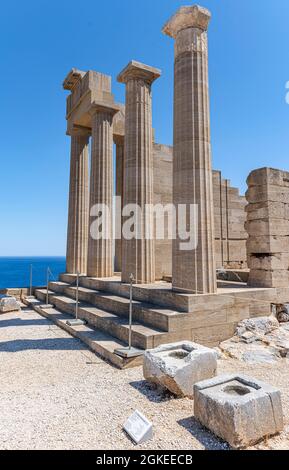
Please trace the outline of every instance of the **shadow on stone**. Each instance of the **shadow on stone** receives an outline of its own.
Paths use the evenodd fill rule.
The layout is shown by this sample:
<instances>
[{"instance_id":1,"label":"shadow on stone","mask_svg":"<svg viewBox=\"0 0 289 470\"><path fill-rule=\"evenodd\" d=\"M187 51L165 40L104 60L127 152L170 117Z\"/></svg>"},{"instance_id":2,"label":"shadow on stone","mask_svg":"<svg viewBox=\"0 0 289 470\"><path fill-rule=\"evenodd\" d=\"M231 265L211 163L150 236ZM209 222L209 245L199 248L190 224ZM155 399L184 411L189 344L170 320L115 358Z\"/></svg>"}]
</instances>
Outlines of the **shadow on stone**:
<instances>
[{"instance_id":1,"label":"shadow on stone","mask_svg":"<svg viewBox=\"0 0 289 470\"><path fill-rule=\"evenodd\" d=\"M23 320L19 318L14 318L16 319L4 320L0 320L0 328L11 327L16 327L21 326L19 327L32 326L37 326L37 325L41 326L45 325L49 325L52 323L51 322L43 318L44 319L37 319Z\"/></svg>"},{"instance_id":2,"label":"shadow on stone","mask_svg":"<svg viewBox=\"0 0 289 470\"><path fill-rule=\"evenodd\" d=\"M194 438L202 444L206 450L230 450L230 446L225 442L221 440L205 428L193 417L188 417L190 418L185 418L178 421L178 424L184 428L192 434Z\"/></svg>"},{"instance_id":3,"label":"shadow on stone","mask_svg":"<svg viewBox=\"0 0 289 470\"><path fill-rule=\"evenodd\" d=\"M72 338L58 338L52 339L47 338L43 339L31 340L33 339L25 340L13 340L4 342L0 342L0 352L18 352L28 350L87 350L86 346L79 341Z\"/></svg>"},{"instance_id":4,"label":"shadow on stone","mask_svg":"<svg viewBox=\"0 0 289 470\"><path fill-rule=\"evenodd\" d=\"M173 394L166 389L162 387L144 380L140 381L130 382L130 385L143 395L150 401L156 403L168 401L173 399L177 399Z\"/></svg>"}]
</instances>

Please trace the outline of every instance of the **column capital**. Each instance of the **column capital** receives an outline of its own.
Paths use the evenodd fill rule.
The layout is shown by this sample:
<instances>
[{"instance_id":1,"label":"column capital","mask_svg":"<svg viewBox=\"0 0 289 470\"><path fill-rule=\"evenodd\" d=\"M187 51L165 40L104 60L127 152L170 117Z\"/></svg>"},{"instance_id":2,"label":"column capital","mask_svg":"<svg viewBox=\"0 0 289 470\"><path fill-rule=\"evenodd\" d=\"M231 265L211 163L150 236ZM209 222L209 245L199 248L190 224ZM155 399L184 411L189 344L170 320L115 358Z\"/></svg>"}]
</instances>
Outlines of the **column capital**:
<instances>
[{"instance_id":1,"label":"column capital","mask_svg":"<svg viewBox=\"0 0 289 470\"><path fill-rule=\"evenodd\" d=\"M126 84L129 80L143 80L150 85L158 78L161 76L161 70L141 63L136 61L131 61L123 70L117 77L118 82Z\"/></svg>"},{"instance_id":2,"label":"column capital","mask_svg":"<svg viewBox=\"0 0 289 470\"><path fill-rule=\"evenodd\" d=\"M71 137L89 137L91 134L91 129L86 127L78 126L73 126L73 127L68 129L67 131L67 135Z\"/></svg>"},{"instance_id":3,"label":"column capital","mask_svg":"<svg viewBox=\"0 0 289 470\"><path fill-rule=\"evenodd\" d=\"M91 106L91 107L89 111L90 115L92 116L98 113L105 112L110 114L113 116L119 112L120 110L120 106L114 103L108 104L106 102L100 101L94 101Z\"/></svg>"},{"instance_id":4,"label":"column capital","mask_svg":"<svg viewBox=\"0 0 289 470\"><path fill-rule=\"evenodd\" d=\"M180 31L190 28L195 28L199 29L203 31L207 31L208 27L211 17L210 11L205 8L198 5L194 5L192 6L184 6L179 9L169 20L165 25L162 30L163 33L175 39Z\"/></svg>"}]
</instances>

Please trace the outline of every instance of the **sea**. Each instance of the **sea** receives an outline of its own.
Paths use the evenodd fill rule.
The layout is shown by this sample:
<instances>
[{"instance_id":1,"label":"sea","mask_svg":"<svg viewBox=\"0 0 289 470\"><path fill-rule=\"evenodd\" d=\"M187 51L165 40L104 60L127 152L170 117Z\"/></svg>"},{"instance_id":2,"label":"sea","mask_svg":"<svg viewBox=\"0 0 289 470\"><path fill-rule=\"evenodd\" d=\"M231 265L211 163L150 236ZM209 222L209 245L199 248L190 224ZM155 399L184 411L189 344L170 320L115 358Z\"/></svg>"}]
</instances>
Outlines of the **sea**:
<instances>
[{"instance_id":1,"label":"sea","mask_svg":"<svg viewBox=\"0 0 289 470\"><path fill-rule=\"evenodd\" d=\"M49 280L53 281L58 279L60 273L65 273L66 263L65 257L0 257L0 289L29 287L30 283L30 273L32 269L32 286L46 286L47 273L49 269Z\"/></svg>"}]
</instances>

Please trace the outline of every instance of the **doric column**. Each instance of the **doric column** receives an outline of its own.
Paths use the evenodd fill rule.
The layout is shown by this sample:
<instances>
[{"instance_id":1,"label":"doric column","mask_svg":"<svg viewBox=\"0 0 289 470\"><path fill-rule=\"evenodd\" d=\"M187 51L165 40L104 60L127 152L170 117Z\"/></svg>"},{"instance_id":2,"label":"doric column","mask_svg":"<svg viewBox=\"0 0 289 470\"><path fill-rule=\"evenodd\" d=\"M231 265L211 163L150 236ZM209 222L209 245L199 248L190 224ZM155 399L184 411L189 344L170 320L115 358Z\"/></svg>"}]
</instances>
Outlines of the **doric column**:
<instances>
[{"instance_id":1,"label":"doric column","mask_svg":"<svg viewBox=\"0 0 289 470\"><path fill-rule=\"evenodd\" d=\"M149 209L153 203L153 167L152 144L152 107L151 86L154 80L160 76L161 72L157 69L132 61L121 73L118 77L118 81L126 84L125 144L124 177L124 210L129 204L138 205L141 213L136 214L135 232L137 236L131 239L122 238L122 282L128 283L132 273L136 283L153 283L155 279L155 259L153 233L153 214Z\"/></svg>"},{"instance_id":2,"label":"doric column","mask_svg":"<svg viewBox=\"0 0 289 470\"><path fill-rule=\"evenodd\" d=\"M115 136L114 141L116 145L116 187L115 191L116 197L121 199L121 204L118 206L116 206L116 216L115 218L116 230L120 236L122 225L122 217L120 212L123 206L123 190L124 186L123 182L124 174L124 136ZM122 241L119 236L115 240L115 272L121 272L122 266ZM121 227L116 227L118 223Z\"/></svg>"},{"instance_id":3,"label":"doric column","mask_svg":"<svg viewBox=\"0 0 289 470\"><path fill-rule=\"evenodd\" d=\"M87 131L79 130L75 130L71 132L71 149L70 172L69 203L68 229L67 238L66 272L74 274L78 272L84 274L86 273L87 265L88 220L89 196L89 153L88 149L89 141L89 135Z\"/></svg>"},{"instance_id":4,"label":"doric column","mask_svg":"<svg viewBox=\"0 0 289 470\"><path fill-rule=\"evenodd\" d=\"M163 32L175 39L175 74L174 97L174 148L173 171L173 201L177 210L180 204L193 205L198 208L198 220L196 228L197 244L196 249L183 250L182 242L179 235L173 243L173 289L197 294L216 293L216 281L214 247L214 223L211 154L209 101L207 29L211 16L209 11L199 6L190 6L180 8L164 27Z\"/></svg>"},{"instance_id":5,"label":"doric column","mask_svg":"<svg viewBox=\"0 0 289 470\"><path fill-rule=\"evenodd\" d=\"M92 132L91 155L90 199L90 221L88 245L87 275L91 277L111 277L114 271L113 266L112 213L113 179L113 115L118 112L118 108L114 106L109 107L104 105L94 105L92 112Z\"/></svg>"}]
</instances>

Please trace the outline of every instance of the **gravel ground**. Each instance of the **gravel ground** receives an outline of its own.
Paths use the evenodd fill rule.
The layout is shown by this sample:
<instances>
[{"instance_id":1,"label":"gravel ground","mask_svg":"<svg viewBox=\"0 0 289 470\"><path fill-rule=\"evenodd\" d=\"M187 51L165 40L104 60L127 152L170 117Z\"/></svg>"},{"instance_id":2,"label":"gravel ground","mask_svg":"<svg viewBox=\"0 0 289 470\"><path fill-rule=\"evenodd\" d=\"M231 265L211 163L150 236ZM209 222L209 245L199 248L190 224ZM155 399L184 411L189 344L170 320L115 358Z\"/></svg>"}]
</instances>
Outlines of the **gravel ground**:
<instances>
[{"instance_id":1,"label":"gravel ground","mask_svg":"<svg viewBox=\"0 0 289 470\"><path fill-rule=\"evenodd\" d=\"M143 380L141 368L124 371L119 371L106 363L92 353L81 343L33 311L26 309L19 313L0 315L0 398L1 402L0 421L0 449L131 449L136 448L122 430L122 425L130 414L136 409L142 412L154 423L154 438L150 442L138 447L142 449L183 450L199 449L228 450L228 446L201 427L193 418L193 402L187 399L176 399L148 384ZM255 447L259 449L289 449L289 362L285 359L274 365L249 366L236 360L219 360L219 373L239 371L273 384L282 390L286 429L281 435Z\"/></svg>"}]
</instances>

